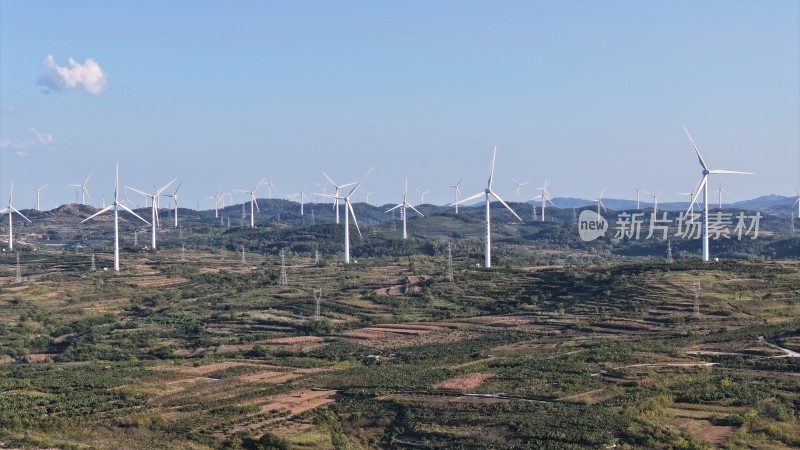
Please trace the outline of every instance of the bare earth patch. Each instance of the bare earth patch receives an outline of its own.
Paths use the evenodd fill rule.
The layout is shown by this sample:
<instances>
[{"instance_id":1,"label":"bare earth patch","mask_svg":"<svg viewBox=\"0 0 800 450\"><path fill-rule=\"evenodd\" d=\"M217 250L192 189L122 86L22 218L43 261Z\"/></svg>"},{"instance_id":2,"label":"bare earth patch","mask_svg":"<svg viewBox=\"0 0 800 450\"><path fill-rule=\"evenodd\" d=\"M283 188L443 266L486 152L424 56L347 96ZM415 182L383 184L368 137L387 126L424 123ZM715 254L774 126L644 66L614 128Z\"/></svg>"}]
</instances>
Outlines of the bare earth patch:
<instances>
[{"instance_id":1,"label":"bare earth patch","mask_svg":"<svg viewBox=\"0 0 800 450\"><path fill-rule=\"evenodd\" d=\"M444 381L433 386L433 389L447 389L465 391L472 390L488 379L493 377L495 375L488 373L470 373L457 376Z\"/></svg>"}]
</instances>

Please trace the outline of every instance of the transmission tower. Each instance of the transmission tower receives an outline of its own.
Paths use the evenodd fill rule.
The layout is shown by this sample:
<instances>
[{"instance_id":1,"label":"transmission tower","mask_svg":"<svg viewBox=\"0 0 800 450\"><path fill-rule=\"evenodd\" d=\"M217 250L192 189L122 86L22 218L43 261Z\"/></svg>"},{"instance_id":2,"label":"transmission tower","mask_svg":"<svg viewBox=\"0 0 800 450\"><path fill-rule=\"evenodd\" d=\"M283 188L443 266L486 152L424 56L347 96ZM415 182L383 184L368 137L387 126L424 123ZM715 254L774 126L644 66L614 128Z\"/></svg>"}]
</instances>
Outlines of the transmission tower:
<instances>
[{"instance_id":1,"label":"transmission tower","mask_svg":"<svg viewBox=\"0 0 800 450\"><path fill-rule=\"evenodd\" d=\"M227 220L227 228L230 228L230 215L228 215L226 216Z\"/></svg>"},{"instance_id":2,"label":"transmission tower","mask_svg":"<svg viewBox=\"0 0 800 450\"><path fill-rule=\"evenodd\" d=\"M285 255L284 250L281 250L280 254L281 262L281 268L279 281L279 285L282 286L286 286L287 284L287 279L285 261Z\"/></svg>"},{"instance_id":3,"label":"transmission tower","mask_svg":"<svg viewBox=\"0 0 800 450\"><path fill-rule=\"evenodd\" d=\"M241 260L242 264L246 264L245 249L244 245L242 245L241 250Z\"/></svg>"},{"instance_id":4,"label":"transmission tower","mask_svg":"<svg viewBox=\"0 0 800 450\"><path fill-rule=\"evenodd\" d=\"M670 264L674 262L672 253L671 240L668 240L668 243L666 257L666 262Z\"/></svg>"},{"instance_id":5,"label":"transmission tower","mask_svg":"<svg viewBox=\"0 0 800 450\"><path fill-rule=\"evenodd\" d=\"M696 319L700 319L699 302L700 288L700 284L698 283L693 283L694 299L693 311L693 315Z\"/></svg>"},{"instance_id":6,"label":"transmission tower","mask_svg":"<svg viewBox=\"0 0 800 450\"><path fill-rule=\"evenodd\" d=\"M16 255L16 273L15 282L18 284L22 283L21 269L20 264L20 259L19 252L17 252Z\"/></svg>"},{"instance_id":7,"label":"transmission tower","mask_svg":"<svg viewBox=\"0 0 800 450\"><path fill-rule=\"evenodd\" d=\"M314 226L315 224L315 214L313 209L312 208L311 215L311 225Z\"/></svg>"},{"instance_id":8,"label":"transmission tower","mask_svg":"<svg viewBox=\"0 0 800 450\"><path fill-rule=\"evenodd\" d=\"M181 258L179 261L183 262L187 261L185 257L185 244L182 244Z\"/></svg>"},{"instance_id":9,"label":"transmission tower","mask_svg":"<svg viewBox=\"0 0 800 450\"><path fill-rule=\"evenodd\" d=\"M573 223L576 224L577 224L577 217L576 208L574 208L572 209L573 217Z\"/></svg>"},{"instance_id":10,"label":"transmission tower","mask_svg":"<svg viewBox=\"0 0 800 450\"><path fill-rule=\"evenodd\" d=\"M315 266L319 266L320 262L320 254L318 248L318 246L315 250L315 254L314 261Z\"/></svg>"},{"instance_id":11,"label":"transmission tower","mask_svg":"<svg viewBox=\"0 0 800 450\"><path fill-rule=\"evenodd\" d=\"M96 266L95 255L96 254L92 253L91 258L91 262L90 271L96 271Z\"/></svg>"},{"instance_id":12,"label":"transmission tower","mask_svg":"<svg viewBox=\"0 0 800 450\"><path fill-rule=\"evenodd\" d=\"M791 233L795 233L795 229L794 220L795 216L793 211L791 214Z\"/></svg>"},{"instance_id":13,"label":"transmission tower","mask_svg":"<svg viewBox=\"0 0 800 450\"><path fill-rule=\"evenodd\" d=\"M320 289L315 288L313 291L314 296L315 300L315 309L314 320L320 320L321 314L320 315L321 310L321 306L322 290Z\"/></svg>"},{"instance_id":14,"label":"transmission tower","mask_svg":"<svg viewBox=\"0 0 800 450\"><path fill-rule=\"evenodd\" d=\"M538 220L537 211L535 204L532 204L532 222L536 222Z\"/></svg>"},{"instance_id":15,"label":"transmission tower","mask_svg":"<svg viewBox=\"0 0 800 450\"><path fill-rule=\"evenodd\" d=\"M446 276L447 281L452 282L454 281L453 270L452 255L452 251L451 242L448 241L447 257L447 261Z\"/></svg>"},{"instance_id":16,"label":"transmission tower","mask_svg":"<svg viewBox=\"0 0 800 450\"><path fill-rule=\"evenodd\" d=\"M134 248L138 248L138 230L134 230Z\"/></svg>"},{"instance_id":17,"label":"transmission tower","mask_svg":"<svg viewBox=\"0 0 800 450\"><path fill-rule=\"evenodd\" d=\"M183 232L182 225L180 225L179 228L179 239L182 240L183 238Z\"/></svg>"}]
</instances>

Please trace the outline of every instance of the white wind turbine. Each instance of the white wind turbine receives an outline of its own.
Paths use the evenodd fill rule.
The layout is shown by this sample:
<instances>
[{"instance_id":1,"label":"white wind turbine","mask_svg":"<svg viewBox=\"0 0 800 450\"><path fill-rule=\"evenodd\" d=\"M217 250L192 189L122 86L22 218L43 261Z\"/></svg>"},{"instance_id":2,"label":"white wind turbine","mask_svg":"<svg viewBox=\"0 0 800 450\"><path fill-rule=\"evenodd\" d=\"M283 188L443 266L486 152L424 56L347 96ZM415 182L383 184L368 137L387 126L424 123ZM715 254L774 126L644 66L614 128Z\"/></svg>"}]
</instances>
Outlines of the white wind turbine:
<instances>
[{"instance_id":1,"label":"white wind turbine","mask_svg":"<svg viewBox=\"0 0 800 450\"><path fill-rule=\"evenodd\" d=\"M277 187L272 183L272 177L270 177L270 178L265 184L268 190L268 195L270 200L271 199L273 198L272 189Z\"/></svg>"},{"instance_id":2,"label":"white wind turbine","mask_svg":"<svg viewBox=\"0 0 800 450\"><path fill-rule=\"evenodd\" d=\"M793 203L793 207L796 203L798 206L798 218L800 218L800 190L795 186L797 197L796 201Z\"/></svg>"},{"instance_id":3,"label":"white wind turbine","mask_svg":"<svg viewBox=\"0 0 800 450\"><path fill-rule=\"evenodd\" d=\"M85 198L88 196L91 200L87 186L88 182L92 175L91 172L89 175L82 184L71 184L68 186L78 187L80 188L81 194L81 204L85 206Z\"/></svg>"},{"instance_id":4,"label":"white wind turbine","mask_svg":"<svg viewBox=\"0 0 800 450\"><path fill-rule=\"evenodd\" d=\"M251 228L255 228L254 221L254 208L260 212L256 198L255 193L258 188L264 184L265 178L262 178L256 186L252 190L248 191L235 189L235 191L250 194L250 202L251 210L250 214Z\"/></svg>"},{"instance_id":5,"label":"white wind turbine","mask_svg":"<svg viewBox=\"0 0 800 450\"><path fill-rule=\"evenodd\" d=\"M114 211L114 270L119 272L119 227L118 223L119 217L118 210L123 209L149 225L150 223L131 210L119 200L118 191L118 163L116 167L114 194L114 200L112 204L83 220L81 224L107 211L112 210Z\"/></svg>"},{"instance_id":6,"label":"white wind turbine","mask_svg":"<svg viewBox=\"0 0 800 450\"><path fill-rule=\"evenodd\" d=\"M510 207L509 205L492 190L492 186L496 154L496 148L495 146L486 190L485 191L459 201L458 203L464 203L485 196L486 214L486 231L485 254L485 268L491 268L491 233L490 196L494 197L497 200L506 208L520 221L523 220Z\"/></svg>"},{"instance_id":7,"label":"white wind turbine","mask_svg":"<svg viewBox=\"0 0 800 450\"><path fill-rule=\"evenodd\" d=\"M304 192L304 187L302 187L299 193L292 194L287 198L291 201L294 201L294 199L299 197L300 207L300 213L302 217L304 214L304 201L308 199L308 198Z\"/></svg>"},{"instance_id":8,"label":"white wind turbine","mask_svg":"<svg viewBox=\"0 0 800 450\"><path fill-rule=\"evenodd\" d=\"M422 217L425 216L421 213L410 204L408 203L407 198L407 181L406 179L403 197L403 201L399 204L384 212L387 213L399 208L401 215L403 224L402 228L403 234L402 232L403 239L407 239L407 210L409 208L415 212Z\"/></svg>"},{"instance_id":9,"label":"white wind turbine","mask_svg":"<svg viewBox=\"0 0 800 450\"><path fill-rule=\"evenodd\" d=\"M693 221L694 213L694 206L693 199L694 201L695 192L685 192L681 193L677 193L677 195L688 195L689 197L690 203L690 207L688 213L691 221L692 219Z\"/></svg>"},{"instance_id":10,"label":"white wind turbine","mask_svg":"<svg viewBox=\"0 0 800 450\"><path fill-rule=\"evenodd\" d=\"M554 207L556 206L552 201L549 195L549 191L548 190L550 181L548 178L542 188L537 188L537 190L541 190L542 192L541 194L530 199L531 200L541 199L541 221L544 222L545 220L545 215L546 205L548 201ZM535 216L535 209L534 214Z\"/></svg>"},{"instance_id":11,"label":"white wind turbine","mask_svg":"<svg viewBox=\"0 0 800 450\"><path fill-rule=\"evenodd\" d=\"M224 199L220 191L220 188L218 187L217 193L209 197L205 198L206 199L213 199L215 203L214 210L215 208L215 218L219 218L218 211L219 207L220 209L220 203L222 208L224 208Z\"/></svg>"},{"instance_id":12,"label":"white wind turbine","mask_svg":"<svg viewBox=\"0 0 800 450\"><path fill-rule=\"evenodd\" d=\"M520 197L521 187L528 184L528 182L518 183L515 179L511 178L513 182L516 187L516 195L517 203L520 203Z\"/></svg>"},{"instance_id":13,"label":"white wind turbine","mask_svg":"<svg viewBox=\"0 0 800 450\"><path fill-rule=\"evenodd\" d=\"M13 213L16 213L24 219L30 223L31 222L29 219L13 206L13 180L11 186L11 190L9 200L8 207L0 210L0 214L7 213L9 217L8 230L9 230L8 247L9 251L13 251Z\"/></svg>"},{"instance_id":14,"label":"white wind turbine","mask_svg":"<svg viewBox=\"0 0 800 450\"><path fill-rule=\"evenodd\" d=\"M369 198L375 192L369 192L365 193L365 203L370 205Z\"/></svg>"},{"instance_id":15,"label":"white wind turbine","mask_svg":"<svg viewBox=\"0 0 800 450\"><path fill-rule=\"evenodd\" d=\"M429 191L423 191L417 188L417 191L420 195L420 205L424 204L424 196L425 194L431 192Z\"/></svg>"},{"instance_id":16,"label":"white wind turbine","mask_svg":"<svg viewBox=\"0 0 800 450\"><path fill-rule=\"evenodd\" d=\"M596 199L593 200L597 202L597 213L599 217L601 211L600 211L602 206L602 209L607 211L607 209L605 206L602 201L604 193L604 188L601 192L600 196Z\"/></svg>"},{"instance_id":17,"label":"white wind turbine","mask_svg":"<svg viewBox=\"0 0 800 450\"><path fill-rule=\"evenodd\" d=\"M339 199L341 189L355 184L357 183L350 183L339 185L337 185L324 171L323 174L328 180L332 185L334 187L335 191L332 197L330 195L329 197L334 199L333 203L334 203L333 207L336 211L336 224L340 224Z\"/></svg>"},{"instance_id":18,"label":"white wind turbine","mask_svg":"<svg viewBox=\"0 0 800 450\"><path fill-rule=\"evenodd\" d=\"M723 193L730 194L730 192L724 189L721 183L718 188L715 192L718 193L718 202L719 206L718 207L721 211L723 202L722 199L722 195Z\"/></svg>"},{"instance_id":19,"label":"white wind turbine","mask_svg":"<svg viewBox=\"0 0 800 450\"><path fill-rule=\"evenodd\" d=\"M343 201L345 205L344 248L344 264L350 264L350 250L349 227L349 217L352 215L353 220L359 234L359 236L362 236L357 221L350 198L370 173L373 169L370 169L361 180L356 183L349 183L351 184L355 184L346 196L330 195L325 196L334 200ZM337 190L342 187L344 186L338 186Z\"/></svg>"},{"instance_id":20,"label":"white wind turbine","mask_svg":"<svg viewBox=\"0 0 800 450\"><path fill-rule=\"evenodd\" d=\"M176 189L173 194L164 194L165 196L173 199L174 207L174 227L177 228L178 226L178 192L182 184L182 182L181 182Z\"/></svg>"},{"instance_id":21,"label":"white wind turbine","mask_svg":"<svg viewBox=\"0 0 800 450\"><path fill-rule=\"evenodd\" d=\"M633 187L633 188L636 192L636 197L637 205L636 209L638 210L642 209L640 207L640 193L641 189L637 187Z\"/></svg>"},{"instance_id":22,"label":"white wind turbine","mask_svg":"<svg viewBox=\"0 0 800 450\"><path fill-rule=\"evenodd\" d=\"M158 219L158 201L157 199L165 189L178 179L175 178L161 188L157 188L155 192L151 194L132 188L126 187L129 189L151 199L151 215L152 219L151 228L151 249L155 251L157 247L156 240L156 231Z\"/></svg>"},{"instance_id":23,"label":"white wind turbine","mask_svg":"<svg viewBox=\"0 0 800 450\"><path fill-rule=\"evenodd\" d=\"M650 193L646 191L642 191L644 192L648 195L650 195L653 199L653 209L654 214L657 214L658 210L658 197L664 192L663 190L656 194Z\"/></svg>"},{"instance_id":24,"label":"white wind turbine","mask_svg":"<svg viewBox=\"0 0 800 450\"><path fill-rule=\"evenodd\" d=\"M740 174L751 175L754 173L718 169L710 170L699 152L699 150L688 131L684 125L684 129L696 153L699 162L702 167L702 178L699 184L698 190L698 194L694 199L689 207L693 206L699 196L700 189L703 193L704 212L703 216L702 257L703 261L709 261L708 222L708 176L712 174Z\"/></svg>"},{"instance_id":25,"label":"white wind turbine","mask_svg":"<svg viewBox=\"0 0 800 450\"><path fill-rule=\"evenodd\" d=\"M454 201L455 209L455 213L458 214L458 209L460 193L460 185L463 180L463 176L456 184L448 186L455 189L454 190L454 194L455 198Z\"/></svg>"},{"instance_id":26,"label":"white wind turbine","mask_svg":"<svg viewBox=\"0 0 800 450\"><path fill-rule=\"evenodd\" d=\"M37 188L33 186L28 186L32 189L36 191L36 209L37 211L41 211L40 206L40 191L44 189L48 186L49 186L49 183Z\"/></svg>"}]
</instances>

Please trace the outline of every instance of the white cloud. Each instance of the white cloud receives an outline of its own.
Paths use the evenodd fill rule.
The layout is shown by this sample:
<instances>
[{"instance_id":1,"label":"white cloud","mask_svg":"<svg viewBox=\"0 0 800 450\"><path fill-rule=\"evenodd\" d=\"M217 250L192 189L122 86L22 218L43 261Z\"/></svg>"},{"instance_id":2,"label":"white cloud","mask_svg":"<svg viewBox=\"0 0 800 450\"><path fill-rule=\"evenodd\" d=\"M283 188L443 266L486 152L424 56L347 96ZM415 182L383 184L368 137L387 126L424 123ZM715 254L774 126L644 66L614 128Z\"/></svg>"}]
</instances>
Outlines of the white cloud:
<instances>
[{"instance_id":1,"label":"white cloud","mask_svg":"<svg viewBox=\"0 0 800 450\"><path fill-rule=\"evenodd\" d=\"M42 145L46 146L50 145L54 143L54 139L52 134L38 131L35 127L30 127L29 130L35 135L38 142Z\"/></svg>"},{"instance_id":2,"label":"white cloud","mask_svg":"<svg viewBox=\"0 0 800 450\"><path fill-rule=\"evenodd\" d=\"M107 74L93 58L87 58L82 65L70 57L66 66L59 66L55 61L52 55L47 55L44 61L44 65L50 70L39 78L38 84L47 88L54 90L82 89L91 94L97 95L104 91L107 85Z\"/></svg>"},{"instance_id":3,"label":"white cloud","mask_svg":"<svg viewBox=\"0 0 800 450\"><path fill-rule=\"evenodd\" d=\"M51 148L56 143L51 133L41 132L34 127L29 127L28 131L33 134L35 139L31 138L27 138L19 141L12 141L8 139L4 139L0 140L0 150L16 150L16 154L20 156L27 156L28 152L39 147L46 147Z\"/></svg>"}]
</instances>

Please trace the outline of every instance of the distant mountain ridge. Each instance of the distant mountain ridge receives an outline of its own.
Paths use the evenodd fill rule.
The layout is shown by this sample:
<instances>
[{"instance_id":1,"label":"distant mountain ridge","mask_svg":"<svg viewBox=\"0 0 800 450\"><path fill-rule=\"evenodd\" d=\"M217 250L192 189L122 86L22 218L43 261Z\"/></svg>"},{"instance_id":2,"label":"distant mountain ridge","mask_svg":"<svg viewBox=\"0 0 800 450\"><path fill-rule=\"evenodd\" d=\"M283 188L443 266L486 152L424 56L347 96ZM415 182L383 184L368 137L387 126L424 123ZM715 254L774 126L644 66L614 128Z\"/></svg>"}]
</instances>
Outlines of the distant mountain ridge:
<instances>
[{"instance_id":1,"label":"distant mountain ridge","mask_svg":"<svg viewBox=\"0 0 800 450\"><path fill-rule=\"evenodd\" d=\"M796 200L796 197L771 194L752 199L731 203L723 203L723 207L752 210L774 210L778 211L790 209ZM596 206L596 201L585 199L566 197L555 197L552 202L559 208L582 208L590 206ZM617 210L625 210L636 209L637 206L636 201L632 200L604 198L603 203L608 209ZM659 209L673 211L681 211L689 208L689 201L683 202L669 202L659 203ZM652 201L642 199L639 206L643 209L652 208ZM712 195L708 204L712 208L718 207L718 203Z\"/></svg>"}]
</instances>

